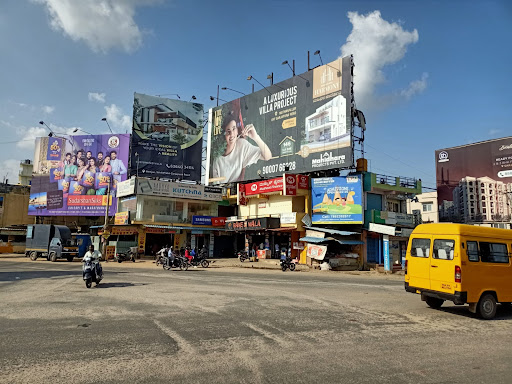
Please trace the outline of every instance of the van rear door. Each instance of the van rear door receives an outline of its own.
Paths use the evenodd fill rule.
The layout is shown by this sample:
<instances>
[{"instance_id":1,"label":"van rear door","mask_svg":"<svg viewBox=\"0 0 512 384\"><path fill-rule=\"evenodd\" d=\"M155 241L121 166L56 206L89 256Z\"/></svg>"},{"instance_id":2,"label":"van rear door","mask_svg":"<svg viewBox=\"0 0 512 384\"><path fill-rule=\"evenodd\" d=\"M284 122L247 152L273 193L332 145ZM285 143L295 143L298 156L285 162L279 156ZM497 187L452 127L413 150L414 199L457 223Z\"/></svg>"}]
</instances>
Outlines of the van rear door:
<instances>
[{"instance_id":1,"label":"van rear door","mask_svg":"<svg viewBox=\"0 0 512 384\"><path fill-rule=\"evenodd\" d=\"M407 275L409 279L409 286L411 287L425 289L430 289L430 265L431 243L431 236L425 235L412 235L410 242L410 250L407 256Z\"/></svg>"},{"instance_id":2,"label":"van rear door","mask_svg":"<svg viewBox=\"0 0 512 384\"><path fill-rule=\"evenodd\" d=\"M451 239L450 236L443 236L443 238L433 238L432 256L430 260L430 282L431 290L453 294L455 290L455 267L457 264L460 268L459 255L455 255L455 246L456 242L453 236Z\"/></svg>"}]
</instances>

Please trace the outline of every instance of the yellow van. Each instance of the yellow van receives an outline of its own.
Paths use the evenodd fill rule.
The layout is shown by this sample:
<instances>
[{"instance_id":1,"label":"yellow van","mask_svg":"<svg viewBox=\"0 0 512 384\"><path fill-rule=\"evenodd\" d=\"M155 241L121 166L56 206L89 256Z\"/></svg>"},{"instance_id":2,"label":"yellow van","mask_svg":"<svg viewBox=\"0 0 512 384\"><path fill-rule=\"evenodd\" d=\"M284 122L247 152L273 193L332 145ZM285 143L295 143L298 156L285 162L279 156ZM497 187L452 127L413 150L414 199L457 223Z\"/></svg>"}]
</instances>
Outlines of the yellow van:
<instances>
[{"instance_id":1,"label":"yellow van","mask_svg":"<svg viewBox=\"0 0 512 384\"><path fill-rule=\"evenodd\" d=\"M439 308L447 299L457 305L469 304L469 310L473 313L478 313L483 319L491 319L496 315L497 303L510 305L512 301L512 268L510 260L512 249L512 230L448 223L423 224L416 227L410 236L406 255L405 274L405 291L421 294L421 299L433 308Z\"/></svg>"}]
</instances>

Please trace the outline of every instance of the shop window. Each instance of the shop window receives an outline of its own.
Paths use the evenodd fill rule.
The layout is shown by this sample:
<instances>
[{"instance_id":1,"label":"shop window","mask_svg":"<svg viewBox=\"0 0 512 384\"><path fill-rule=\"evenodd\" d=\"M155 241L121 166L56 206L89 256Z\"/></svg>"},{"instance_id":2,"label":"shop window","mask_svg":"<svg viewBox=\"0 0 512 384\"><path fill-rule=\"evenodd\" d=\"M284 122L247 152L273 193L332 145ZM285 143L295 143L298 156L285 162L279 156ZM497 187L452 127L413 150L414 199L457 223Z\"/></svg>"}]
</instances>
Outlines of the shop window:
<instances>
[{"instance_id":1,"label":"shop window","mask_svg":"<svg viewBox=\"0 0 512 384\"><path fill-rule=\"evenodd\" d=\"M433 247L433 258L438 259L449 260L453 260L454 254L454 247L455 241L453 240L435 239Z\"/></svg>"},{"instance_id":2,"label":"shop window","mask_svg":"<svg viewBox=\"0 0 512 384\"><path fill-rule=\"evenodd\" d=\"M479 257L478 244L476 241L467 241L466 246L467 244L467 250L468 260L472 262L477 262L479 261Z\"/></svg>"},{"instance_id":3,"label":"shop window","mask_svg":"<svg viewBox=\"0 0 512 384\"><path fill-rule=\"evenodd\" d=\"M412 238L411 251L411 256L416 257L420 257L427 258L429 257L430 245L430 239L428 239L414 238L413 240Z\"/></svg>"},{"instance_id":4,"label":"shop window","mask_svg":"<svg viewBox=\"0 0 512 384\"><path fill-rule=\"evenodd\" d=\"M483 262L496 263L508 263L509 261L507 246L506 244L485 242L480 242L479 245L481 261Z\"/></svg>"}]
</instances>

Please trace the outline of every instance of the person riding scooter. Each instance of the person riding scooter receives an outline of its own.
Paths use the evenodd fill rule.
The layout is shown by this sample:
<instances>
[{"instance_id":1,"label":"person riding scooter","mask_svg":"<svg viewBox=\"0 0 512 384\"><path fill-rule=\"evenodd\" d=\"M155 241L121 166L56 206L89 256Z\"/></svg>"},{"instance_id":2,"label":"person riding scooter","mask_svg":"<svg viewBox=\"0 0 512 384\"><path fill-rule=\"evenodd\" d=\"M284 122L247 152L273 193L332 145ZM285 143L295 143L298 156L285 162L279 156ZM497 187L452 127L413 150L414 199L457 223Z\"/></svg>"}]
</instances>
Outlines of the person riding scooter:
<instances>
[{"instance_id":1,"label":"person riding scooter","mask_svg":"<svg viewBox=\"0 0 512 384\"><path fill-rule=\"evenodd\" d=\"M83 261L88 257L90 257L93 261L95 268L96 275L100 277L102 276L102 268L100 262L102 255L99 251L95 250L94 249L94 245L90 244L92 245L89 245L88 250L85 254L82 260Z\"/></svg>"}]
</instances>

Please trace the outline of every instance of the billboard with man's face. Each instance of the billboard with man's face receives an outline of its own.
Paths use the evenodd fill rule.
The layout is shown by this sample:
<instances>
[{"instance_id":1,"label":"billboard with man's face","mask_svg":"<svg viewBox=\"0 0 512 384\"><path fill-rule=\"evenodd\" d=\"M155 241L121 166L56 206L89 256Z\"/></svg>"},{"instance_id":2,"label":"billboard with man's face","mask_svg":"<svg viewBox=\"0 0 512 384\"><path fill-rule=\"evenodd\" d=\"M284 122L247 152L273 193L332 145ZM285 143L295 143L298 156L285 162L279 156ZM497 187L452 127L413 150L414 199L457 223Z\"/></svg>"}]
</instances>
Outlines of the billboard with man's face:
<instances>
[{"instance_id":1,"label":"billboard with man's face","mask_svg":"<svg viewBox=\"0 0 512 384\"><path fill-rule=\"evenodd\" d=\"M104 216L108 205L108 215L113 216L117 209L117 200L116 195L117 183L126 180L128 169L128 158L130 135L126 134L112 134L110 135L88 135L57 137L44 137L36 139L35 155L28 214L36 216Z\"/></svg>"},{"instance_id":2,"label":"billboard with man's face","mask_svg":"<svg viewBox=\"0 0 512 384\"><path fill-rule=\"evenodd\" d=\"M351 57L345 57L312 70L210 110L209 115L207 172L210 184L219 184L260 179L267 179L282 175L284 172L301 173L334 168L347 168L353 165L351 117Z\"/></svg>"},{"instance_id":3,"label":"billboard with man's face","mask_svg":"<svg viewBox=\"0 0 512 384\"><path fill-rule=\"evenodd\" d=\"M137 174L142 177L186 180L191 181L201 181L201 169L203 126L203 104L188 102L135 93L134 97L132 142L131 154L132 174Z\"/></svg>"},{"instance_id":4,"label":"billboard with man's face","mask_svg":"<svg viewBox=\"0 0 512 384\"><path fill-rule=\"evenodd\" d=\"M435 150L436 166L437 193L440 221L467 222L510 222L512 214L512 137L506 137L457 147Z\"/></svg>"}]
</instances>

